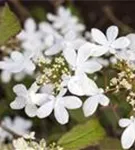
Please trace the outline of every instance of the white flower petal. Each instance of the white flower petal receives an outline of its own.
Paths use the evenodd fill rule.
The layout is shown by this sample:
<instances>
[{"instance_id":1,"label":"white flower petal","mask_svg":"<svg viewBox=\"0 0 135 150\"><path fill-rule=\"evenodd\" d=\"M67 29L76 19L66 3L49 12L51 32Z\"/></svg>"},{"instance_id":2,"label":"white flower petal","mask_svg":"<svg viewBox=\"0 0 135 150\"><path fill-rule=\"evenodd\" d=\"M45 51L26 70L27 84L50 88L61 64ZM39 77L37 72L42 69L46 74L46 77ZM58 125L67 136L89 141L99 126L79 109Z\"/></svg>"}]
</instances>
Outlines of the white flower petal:
<instances>
[{"instance_id":1,"label":"white flower petal","mask_svg":"<svg viewBox=\"0 0 135 150\"><path fill-rule=\"evenodd\" d=\"M59 123L63 125L64 124L68 123L69 119L69 115L67 111L63 106L59 105L57 105L54 110L54 114L56 119Z\"/></svg>"},{"instance_id":2,"label":"white flower petal","mask_svg":"<svg viewBox=\"0 0 135 150\"><path fill-rule=\"evenodd\" d=\"M125 37L121 37L116 40L111 44L112 48L117 49L122 49L128 47L130 43L129 39Z\"/></svg>"},{"instance_id":3,"label":"white flower petal","mask_svg":"<svg viewBox=\"0 0 135 150\"><path fill-rule=\"evenodd\" d=\"M130 45L128 46L131 50L135 48L135 34L134 33L130 33L132 34L128 34L126 37L130 40Z\"/></svg>"},{"instance_id":4,"label":"white flower petal","mask_svg":"<svg viewBox=\"0 0 135 150\"><path fill-rule=\"evenodd\" d=\"M93 97L89 97L84 103L83 106L83 110L85 117L91 116L96 110L98 106L98 101L95 96L91 96Z\"/></svg>"},{"instance_id":5,"label":"white flower petal","mask_svg":"<svg viewBox=\"0 0 135 150\"><path fill-rule=\"evenodd\" d=\"M97 86L94 81L90 79L85 75L84 74L82 75L78 75L71 77L71 78L68 83L68 88L71 93L79 96L88 95L94 95L99 92L99 90Z\"/></svg>"},{"instance_id":6,"label":"white flower petal","mask_svg":"<svg viewBox=\"0 0 135 150\"><path fill-rule=\"evenodd\" d=\"M62 88L57 96L59 99L59 97L63 97L66 93L67 92L67 88Z\"/></svg>"},{"instance_id":7,"label":"white flower petal","mask_svg":"<svg viewBox=\"0 0 135 150\"><path fill-rule=\"evenodd\" d=\"M108 97L102 94L98 94L100 95L97 95L97 98L99 102L102 106L108 106L108 105L110 101Z\"/></svg>"},{"instance_id":8,"label":"white flower petal","mask_svg":"<svg viewBox=\"0 0 135 150\"><path fill-rule=\"evenodd\" d=\"M1 73L1 78L2 82L7 83L11 80L12 75L13 74L5 70L4 69Z\"/></svg>"},{"instance_id":9,"label":"white flower petal","mask_svg":"<svg viewBox=\"0 0 135 150\"><path fill-rule=\"evenodd\" d=\"M80 70L82 70L86 73L92 74L93 73L97 71L101 70L102 66L101 64L96 61L92 60L89 60L85 62L81 67L82 69Z\"/></svg>"},{"instance_id":10,"label":"white flower petal","mask_svg":"<svg viewBox=\"0 0 135 150\"><path fill-rule=\"evenodd\" d=\"M52 101L49 101L43 104L37 111L37 115L39 118L43 118L47 117L52 113L54 106L54 101L50 100Z\"/></svg>"},{"instance_id":11,"label":"white flower petal","mask_svg":"<svg viewBox=\"0 0 135 150\"><path fill-rule=\"evenodd\" d=\"M91 53L91 44L87 42L88 43L86 43L82 46L79 48L77 58L77 65L82 64L84 62L90 57Z\"/></svg>"},{"instance_id":12,"label":"white flower petal","mask_svg":"<svg viewBox=\"0 0 135 150\"><path fill-rule=\"evenodd\" d=\"M76 58L77 56L75 50L71 48L66 48L63 52L64 56L66 60L71 66L75 66L76 64Z\"/></svg>"},{"instance_id":13,"label":"white flower petal","mask_svg":"<svg viewBox=\"0 0 135 150\"><path fill-rule=\"evenodd\" d=\"M28 72L33 72L36 68L35 64L30 60L26 62L28 63L27 64L25 69L26 71L26 72L30 73Z\"/></svg>"},{"instance_id":14,"label":"white flower petal","mask_svg":"<svg viewBox=\"0 0 135 150\"><path fill-rule=\"evenodd\" d=\"M120 119L119 122L119 126L124 128L130 125L132 121L130 119L124 118L122 119Z\"/></svg>"},{"instance_id":15,"label":"white flower petal","mask_svg":"<svg viewBox=\"0 0 135 150\"><path fill-rule=\"evenodd\" d=\"M135 130L133 122L132 124L127 127L124 131L121 138L122 147L125 149L129 149L133 144L135 140Z\"/></svg>"},{"instance_id":16,"label":"white flower petal","mask_svg":"<svg viewBox=\"0 0 135 150\"><path fill-rule=\"evenodd\" d=\"M71 93L77 95L81 96L85 95L83 84L83 79L82 81L80 76L75 76L71 77L71 78L68 83L68 88Z\"/></svg>"},{"instance_id":17,"label":"white flower petal","mask_svg":"<svg viewBox=\"0 0 135 150\"><path fill-rule=\"evenodd\" d=\"M23 97L16 97L16 99L12 102L10 103L10 107L13 109L17 110L22 109L25 107L26 103L26 99Z\"/></svg>"},{"instance_id":18,"label":"white flower petal","mask_svg":"<svg viewBox=\"0 0 135 150\"><path fill-rule=\"evenodd\" d=\"M77 50L86 42L82 39L77 39L73 41L72 40L73 46L73 47L76 51Z\"/></svg>"},{"instance_id":19,"label":"white flower petal","mask_svg":"<svg viewBox=\"0 0 135 150\"><path fill-rule=\"evenodd\" d=\"M82 106L82 102L78 97L72 96L65 96L64 98L63 96L64 105L66 108L71 109L76 109L81 107Z\"/></svg>"},{"instance_id":20,"label":"white flower petal","mask_svg":"<svg viewBox=\"0 0 135 150\"><path fill-rule=\"evenodd\" d=\"M19 61L19 62L24 59L23 54L17 51L15 51L11 53L11 59L15 61L15 62Z\"/></svg>"},{"instance_id":21,"label":"white flower petal","mask_svg":"<svg viewBox=\"0 0 135 150\"><path fill-rule=\"evenodd\" d=\"M40 86L36 84L38 83L34 82L30 87L28 91L30 92L34 92L35 93L39 90Z\"/></svg>"},{"instance_id":22,"label":"white flower petal","mask_svg":"<svg viewBox=\"0 0 135 150\"><path fill-rule=\"evenodd\" d=\"M37 93L35 94L36 93L31 93L31 98L33 103L38 105L39 106L40 106L45 102L48 100L49 95L44 93L44 94Z\"/></svg>"},{"instance_id":23,"label":"white flower petal","mask_svg":"<svg viewBox=\"0 0 135 150\"><path fill-rule=\"evenodd\" d=\"M94 27L91 31L92 37L96 43L97 42L98 44L105 45L107 42L107 40L104 34L99 30L95 28Z\"/></svg>"},{"instance_id":24,"label":"white flower petal","mask_svg":"<svg viewBox=\"0 0 135 150\"><path fill-rule=\"evenodd\" d=\"M26 20L24 25L25 29L28 33L29 30L31 32L36 30L36 25L35 21L31 18L30 18Z\"/></svg>"},{"instance_id":25,"label":"white flower petal","mask_svg":"<svg viewBox=\"0 0 135 150\"><path fill-rule=\"evenodd\" d=\"M59 43L57 44L53 44L55 45L45 51L45 55L49 56L54 55L59 53L62 49L61 45Z\"/></svg>"},{"instance_id":26,"label":"white flower petal","mask_svg":"<svg viewBox=\"0 0 135 150\"><path fill-rule=\"evenodd\" d=\"M14 93L15 93L19 96L25 96L29 93L28 92L26 88L23 84L18 84L14 86L13 89Z\"/></svg>"},{"instance_id":27,"label":"white flower petal","mask_svg":"<svg viewBox=\"0 0 135 150\"><path fill-rule=\"evenodd\" d=\"M109 48L105 46L98 45L94 44L91 43L90 48L90 55L94 57L98 57L103 55L107 53L109 50Z\"/></svg>"},{"instance_id":28,"label":"white flower petal","mask_svg":"<svg viewBox=\"0 0 135 150\"><path fill-rule=\"evenodd\" d=\"M35 117L37 112L37 108L36 105L32 104L27 104L25 108L25 113L30 117Z\"/></svg>"},{"instance_id":29,"label":"white flower petal","mask_svg":"<svg viewBox=\"0 0 135 150\"><path fill-rule=\"evenodd\" d=\"M114 26L110 26L107 30L106 33L108 41L112 42L113 41L115 40L118 35L118 27L113 25Z\"/></svg>"},{"instance_id":30,"label":"white flower petal","mask_svg":"<svg viewBox=\"0 0 135 150\"><path fill-rule=\"evenodd\" d=\"M76 33L71 30L70 31L66 33L65 38L65 39L70 41L75 40L76 36L77 36Z\"/></svg>"},{"instance_id":31,"label":"white flower petal","mask_svg":"<svg viewBox=\"0 0 135 150\"><path fill-rule=\"evenodd\" d=\"M56 19L56 18L53 14L49 13L47 15L47 19L50 21L55 21Z\"/></svg>"}]
</instances>

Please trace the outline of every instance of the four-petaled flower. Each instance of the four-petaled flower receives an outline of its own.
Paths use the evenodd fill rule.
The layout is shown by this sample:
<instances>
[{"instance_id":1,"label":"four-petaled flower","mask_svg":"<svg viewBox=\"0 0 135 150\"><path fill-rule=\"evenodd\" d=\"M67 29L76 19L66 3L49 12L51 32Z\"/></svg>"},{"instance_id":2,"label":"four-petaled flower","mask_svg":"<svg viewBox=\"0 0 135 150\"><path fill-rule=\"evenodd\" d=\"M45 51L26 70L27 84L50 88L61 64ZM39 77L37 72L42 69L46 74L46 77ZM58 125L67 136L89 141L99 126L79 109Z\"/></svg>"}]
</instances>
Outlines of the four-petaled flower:
<instances>
[{"instance_id":1,"label":"four-petaled flower","mask_svg":"<svg viewBox=\"0 0 135 150\"><path fill-rule=\"evenodd\" d=\"M44 118L50 115L54 109L54 115L56 119L60 124L64 124L68 123L69 119L69 115L67 109L76 109L81 107L82 106L82 102L78 97L74 96L63 96L66 94L67 90L67 89L63 88L60 92L56 97L52 95L48 95L48 97L47 97L45 102L43 104L43 101L40 107L37 112L37 116L40 118Z\"/></svg>"},{"instance_id":2,"label":"four-petaled flower","mask_svg":"<svg viewBox=\"0 0 135 150\"><path fill-rule=\"evenodd\" d=\"M34 71L35 69L35 64L31 61L30 57L31 59L31 54L29 53L25 53L23 54L19 52L15 51L13 53L12 51L10 58L6 59L2 61L0 61L0 69L4 70L10 73L18 73L24 71L28 73L30 73Z\"/></svg>"},{"instance_id":3,"label":"four-petaled flower","mask_svg":"<svg viewBox=\"0 0 135 150\"><path fill-rule=\"evenodd\" d=\"M112 53L116 53L116 50L122 49L128 47L129 43L130 45L130 40L126 37L121 37L117 39L116 39L118 35L118 27L116 26L111 26L107 29L106 34L105 36L104 33L102 33L99 29L93 28L92 28L91 32L93 40L98 44L100 45L96 45L95 48L100 51L103 51L105 53L109 52Z\"/></svg>"},{"instance_id":4,"label":"four-petaled flower","mask_svg":"<svg viewBox=\"0 0 135 150\"><path fill-rule=\"evenodd\" d=\"M14 92L17 96L14 101L10 104L10 107L13 109L21 109L25 108L25 113L30 117L34 117L36 116L37 108L36 103L37 105L38 101L42 101L46 98L46 94L40 93L36 93L39 88L40 87L35 84L37 83L33 83L31 87L27 90L25 86L22 84L15 85L13 89Z\"/></svg>"},{"instance_id":5,"label":"four-petaled flower","mask_svg":"<svg viewBox=\"0 0 135 150\"><path fill-rule=\"evenodd\" d=\"M102 68L101 64L99 64L96 60L92 60L88 58L91 56L91 49L87 48L87 44L85 44L79 48L77 52L74 49L70 48L65 49L63 53L65 58L73 71L75 71L75 74L81 74L88 73L90 74L100 70Z\"/></svg>"},{"instance_id":6,"label":"four-petaled flower","mask_svg":"<svg viewBox=\"0 0 135 150\"><path fill-rule=\"evenodd\" d=\"M126 128L123 133L121 139L122 146L125 150L126 149L132 148L131 147L135 141L135 119L132 115L129 120L128 118L123 118L119 120L119 126L123 128Z\"/></svg>"}]
</instances>

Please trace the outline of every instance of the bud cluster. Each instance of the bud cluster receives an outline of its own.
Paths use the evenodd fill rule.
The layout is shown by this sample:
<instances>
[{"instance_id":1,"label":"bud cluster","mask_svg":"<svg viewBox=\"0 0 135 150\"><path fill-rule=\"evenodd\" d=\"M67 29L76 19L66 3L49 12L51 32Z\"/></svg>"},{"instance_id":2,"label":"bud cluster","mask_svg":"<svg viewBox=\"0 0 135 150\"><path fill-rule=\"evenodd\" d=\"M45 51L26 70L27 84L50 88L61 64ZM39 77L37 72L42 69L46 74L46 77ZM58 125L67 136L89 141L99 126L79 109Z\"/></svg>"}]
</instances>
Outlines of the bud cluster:
<instances>
[{"instance_id":1,"label":"bud cluster","mask_svg":"<svg viewBox=\"0 0 135 150\"><path fill-rule=\"evenodd\" d=\"M50 84L50 83L54 85L56 91L60 91L59 90L62 80L62 76L65 75L70 75L71 73L67 63L62 55L58 55L60 56L57 56L51 59L52 58L39 59L38 64L39 69L41 74L39 76L37 79L37 84L42 85L46 84Z\"/></svg>"}]
</instances>

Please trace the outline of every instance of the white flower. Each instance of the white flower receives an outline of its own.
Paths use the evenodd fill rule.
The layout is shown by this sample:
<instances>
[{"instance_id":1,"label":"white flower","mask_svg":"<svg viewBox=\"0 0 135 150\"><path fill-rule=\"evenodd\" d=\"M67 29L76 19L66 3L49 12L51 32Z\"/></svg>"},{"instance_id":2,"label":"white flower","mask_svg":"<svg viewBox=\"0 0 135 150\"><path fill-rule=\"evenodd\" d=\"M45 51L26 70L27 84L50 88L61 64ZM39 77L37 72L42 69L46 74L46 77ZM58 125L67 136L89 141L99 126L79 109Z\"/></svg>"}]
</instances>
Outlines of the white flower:
<instances>
[{"instance_id":1,"label":"white flower","mask_svg":"<svg viewBox=\"0 0 135 150\"><path fill-rule=\"evenodd\" d=\"M39 30L42 36L42 40L45 48L49 48L49 47L53 46L54 43L56 39L62 38L61 37L61 36L52 26L52 25L46 22L41 22L39 25Z\"/></svg>"},{"instance_id":2,"label":"white flower","mask_svg":"<svg viewBox=\"0 0 135 150\"><path fill-rule=\"evenodd\" d=\"M76 109L81 107L82 103L82 102L78 97L74 96L63 96L66 94L67 90L68 89L62 89L59 94L55 97L51 95L46 99L45 103L43 103L40 107L37 112L37 116L40 118L44 118L50 115L54 109L54 115L56 119L60 124L64 124L68 123L69 119L69 115L67 109Z\"/></svg>"},{"instance_id":3,"label":"white flower","mask_svg":"<svg viewBox=\"0 0 135 150\"><path fill-rule=\"evenodd\" d=\"M31 55L30 57L30 54L26 53L23 54L19 52L15 51L11 53L10 58L3 60L5 61L0 61L0 69L1 69L8 72L13 73L18 73L22 71L28 72L29 73L34 71L35 69L35 65L30 59Z\"/></svg>"},{"instance_id":4,"label":"white flower","mask_svg":"<svg viewBox=\"0 0 135 150\"><path fill-rule=\"evenodd\" d=\"M46 95L42 93L43 94L39 93L36 93L39 88L34 82L31 87L27 90L25 86L23 84L19 84L15 86L14 86L13 90L14 92L17 96L14 101L10 104L10 107L13 109L21 109L25 108L25 110L26 114L30 117L32 117L36 116L37 107L36 104L38 101L43 101L46 97Z\"/></svg>"},{"instance_id":5,"label":"white flower","mask_svg":"<svg viewBox=\"0 0 135 150\"><path fill-rule=\"evenodd\" d=\"M132 115L130 118L131 119L124 118L119 120L119 126L123 128L126 128L123 133L121 139L122 146L125 150L126 149L132 148L131 147L135 141L135 119Z\"/></svg>"},{"instance_id":6,"label":"white flower","mask_svg":"<svg viewBox=\"0 0 135 150\"><path fill-rule=\"evenodd\" d=\"M20 40L25 42L30 41L36 41L40 36L40 35L36 28L37 28L35 21L31 18L29 18L25 21L24 26L24 30L22 30L22 32L17 35L17 38Z\"/></svg>"},{"instance_id":7,"label":"white flower","mask_svg":"<svg viewBox=\"0 0 135 150\"><path fill-rule=\"evenodd\" d=\"M75 74L90 73L90 74L100 70L102 68L101 64L99 64L96 60L92 60L88 58L91 56L91 48L90 50L88 46L87 48L87 43L85 44L79 48L80 49L76 52L74 49L70 48L65 49L63 53L65 58L71 67L71 69L75 71Z\"/></svg>"},{"instance_id":8,"label":"white flower","mask_svg":"<svg viewBox=\"0 0 135 150\"><path fill-rule=\"evenodd\" d=\"M117 55L116 55L118 59L123 59L129 62L129 61L133 61L131 62L135 61L135 49L134 51L135 47L135 34L129 34L126 36L130 41L130 45L129 43L128 47L117 53Z\"/></svg>"},{"instance_id":9,"label":"white flower","mask_svg":"<svg viewBox=\"0 0 135 150\"><path fill-rule=\"evenodd\" d=\"M76 33L72 30L70 30L70 31L65 34L65 35L58 38L56 40L55 44L50 48L45 51L45 55L54 55L61 52L62 51L63 51L67 48L73 49L76 50L84 43L84 40L80 38L77 38L77 37Z\"/></svg>"},{"instance_id":10,"label":"white flower","mask_svg":"<svg viewBox=\"0 0 135 150\"><path fill-rule=\"evenodd\" d=\"M41 57L42 55L42 50L44 50L44 42L42 40L42 35L40 31L38 29L37 31L37 26L35 22L32 18L29 18L25 21L24 26L24 30L22 30L22 31L17 37L21 42L21 46L26 52L28 51L29 53L30 51L33 59L34 60L36 61L40 55Z\"/></svg>"},{"instance_id":11,"label":"white flower","mask_svg":"<svg viewBox=\"0 0 135 150\"><path fill-rule=\"evenodd\" d=\"M7 138L10 140L13 138L11 134L12 133L10 133L7 131L3 129L6 128L11 131L17 134L18 135L22 136L29 133L30 131L31 126L32 128L32 122L30 120L26 120L21 117L17 116L13 119L15 120L10 119L12 118L6 117L2 120L1 125L2 127L0 127L0 141L3 141ZM2 128L3 126L5 128Z\"/></svg>"},{"instance_id":12,"label":"white flower","mask_svg":"<svg viewBox=\"0 0 135 150\"><path fill-rule=\"evenodd\" d=\"M52 22L53 23L53 27L61 31L61 33L65 34L67 32L72 29L73 31L74 29L74 32L78 33L84 31L85 27L83 24L79 23L79 21L77 17L73 16L72 15L69 9L67 9L63 7L59 7L57 13L57 15L56 16L52 14L48 14L47 16L48 20Z\"/></svg>"},{"instance_id":13,"label":"white flower","mask_svg":"<svg viewBox=\"0 0 135 150\"><path fill-rule=\"evenodd\" d=\"M116 39L118 35L118 27L116 26L111 26L107 29L106 34L105 36L100 30L99 30L95 28L94 28L91 30L92 36L95 42L100 45L97 45L97 49L100 51L104 51L104 53L108 52L109 51L111 53L116 53L116 50L123 49L127 47L130 43L129 39L126 37L121 37L117 39Z\"/></svg>"},{"instance_id":14,"label":"white flower","mask_svg":"<svg viewBox=\"0 0 135 150\"><path fill-rule=\"evenodd\" d=\"M108 106L109 102L110 101L108 97L103 94L103 89L99 89L94 82L94 80L92 84L92 80L91 83L91 87L92 85L94 89L95 87L95 91L92 92L94 93L89 93L90 97L87 99L86 100L83 105L83 111L85 116L87 117L92 115L96 110L99 104L103 106Z\"/></svg>"}]
</instances>

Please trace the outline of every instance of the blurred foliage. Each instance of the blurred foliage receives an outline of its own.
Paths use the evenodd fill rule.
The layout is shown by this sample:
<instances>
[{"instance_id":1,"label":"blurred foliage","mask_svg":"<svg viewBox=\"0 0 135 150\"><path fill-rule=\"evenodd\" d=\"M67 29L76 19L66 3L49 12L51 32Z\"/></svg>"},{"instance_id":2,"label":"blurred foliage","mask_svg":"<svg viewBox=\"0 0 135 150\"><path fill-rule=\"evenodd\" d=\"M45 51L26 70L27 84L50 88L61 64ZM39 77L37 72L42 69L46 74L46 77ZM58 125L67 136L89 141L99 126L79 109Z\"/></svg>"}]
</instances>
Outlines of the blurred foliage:
<instances>
[{"instance_id":1,"label":"blurred foliage","mask_svg":"<svg viewBox=\"0 0 135 150\"><path fill-rule=\"evenodd\" d=\"M33 119L34 126L33 128L36 132L38 138L45 137L48 141L46 142L51 143L52 141L56 141L66 149L64 150L78 150L87 146L92 145L99 146L99 150L121 150L120 142L117 138L119 137L121 131L118 126L118 121L120 117L127 117L130 112L130 106L125 102L126 92L121 92L123 93L109 95L111 100L111 106L103 108L99 108L99 109L96 115L99 120L95 119L91 117L85 118L81 109L70 111L71 118L70 123L65 126L61 126L54 120L52 116L46 119L42 120L36 119L38 118ZM80 2L78 2L78 8L74 5L72 3L68 3L67 5L74 15L80 16L78 17L83 18L85 22L88 22L87 27L89 28L93 26L101 28L109 25L107 24L114 24L114 22L108 21L106 16L107 15L103 16L103 12L99 8L99 6L95 4L99 14L97 15L95 12L96 10L93 4L93 8L89 4L86 8L86 4L83 3L82 8ZM10 9L6 3L5 7L0 7L0 45L2 45L9 39L16 35L21 29L19 21L20 21L16 16ZM0 117L7 115L18 115L27 116L21 111L14 111L9 108L9 103L14 99L14 94L12 88L15 82L13 80L9 85L1 83L3 90L4 95L0 101ZM45 8L49 7L41 3L40 5L33 5L34 2L29 3L29 10L32 16L38 21L42 21L46 19L46 14L47 10ZM116 72L111 70L111 65L110 67L105 69L97 75L99 78L97 81L98 85L106 88L107 85L109 85L109 81L112 77L116 75ZM28 76L23 82L28 88L32 81ZM108 136L104 139L107 131ZM5 146L1 149L5 150ZM101 123L104 127L104 130L101 125ZM82 9L84 11L79 11ZM27 7L27 4L24 6ZM99 16L102 15L102 18ZM93 22L91 21L93 18ZM98 20L98 22L95 21Z\"/></svg>"},{"instance_id":2,"label":"blurred foliage","mask_svg":"<svg viewBox=\"0 0 135 150\"><path fill-rule=\"evenodd\" d=\"M67 150L78 150L86 147L90 145L97 145L101 139L102 140L105 136L105 132L103 128L101 126L97 119L90 119L89 121L84 124L81 124L76 126L70 131L61 137L59 141L58 140L58 144L65 148Z\"/></svg>"},{"instance_id":3,"label":"blurred foliage","mask_svg":"<svg viewBox=\"0 0 135 150\"><path fill-rule=\"evenodd\" d=\"M4 43L12 37L16 35L20 30L21 29L20 24L17 18L14 14L10 9L8 5L6 3L5 7L1 7L0 10L0 45L4 44Z\"/></svg>"}]
</instances>

